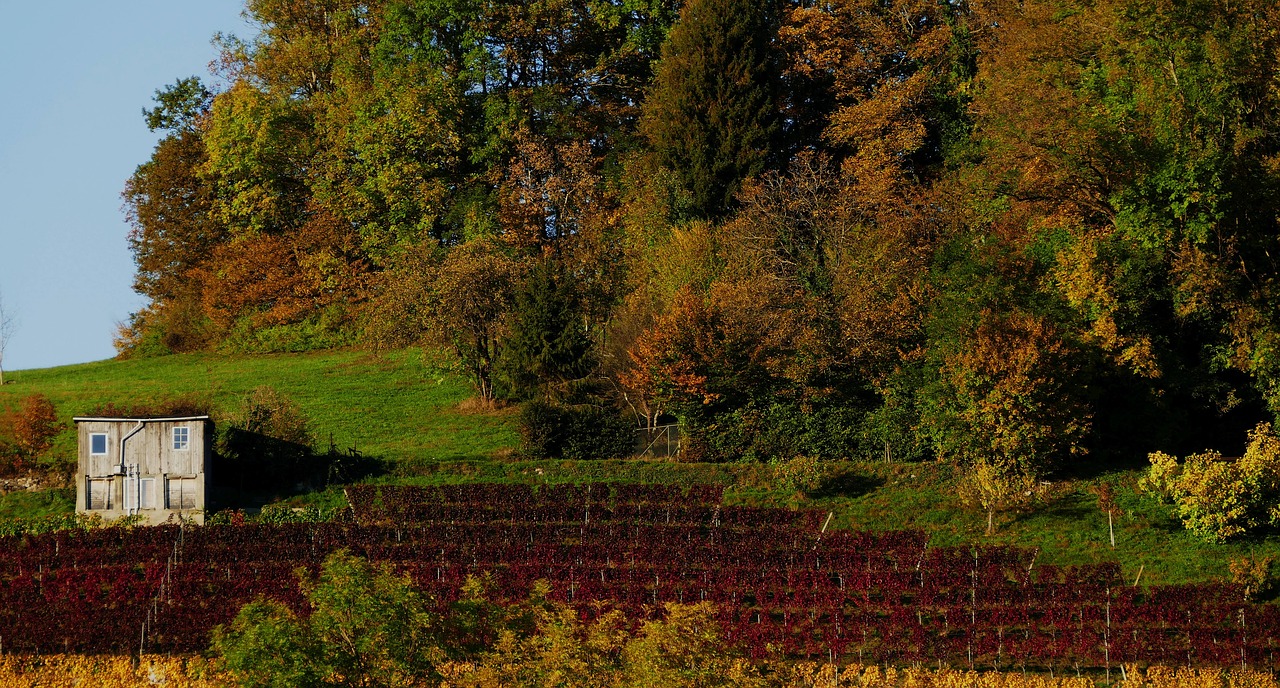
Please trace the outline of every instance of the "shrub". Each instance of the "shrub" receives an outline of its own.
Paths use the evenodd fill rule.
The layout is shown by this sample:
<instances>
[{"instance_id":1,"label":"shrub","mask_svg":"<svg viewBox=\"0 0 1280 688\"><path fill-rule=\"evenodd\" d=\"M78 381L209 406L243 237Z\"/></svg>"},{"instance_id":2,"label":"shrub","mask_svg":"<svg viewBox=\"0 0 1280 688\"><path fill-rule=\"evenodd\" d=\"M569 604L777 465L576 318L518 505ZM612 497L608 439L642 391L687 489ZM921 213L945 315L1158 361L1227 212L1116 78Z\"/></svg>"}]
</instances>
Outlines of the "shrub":
<instances>
[{"instance_id":1,"label":"shrub","mask_svg":"<svg viewBox=\"0 0 1280 688\"><path fill-rule=\"evenodd\" d=\"M1237 460L1224 459L1216 450L1190 455L1180 463L1176 458L1161 452L1149 455L1151 466L1139 484L1142 489L1173 505L1175 512L1189 531L1210 542L1221 542L1266 525L1280 525L1280 442L1269 423L1262 423L1249 433L1249 442L1244 455Z\"/></svg>"},{"instance_id":2,"label":"shrub","mask_svg":"<svg viewBox=\"0 0 1280 688\"><path fill-rule=\"evenodd\" d=\"M306 416L292 400L272 388L263 386L254 390L245 397L242 408L222 422L217 441L217 455L222 464L219 471L230 483L270 490L288 488L299 482L323 480L327 468L325 462L316 460L311 447L312 437Z\"/></svg>"},{"instance_id":3,"label":"shrub","mask_svg":"<svg viewBox=\"0 0 1280 688\"><path fill-rule=\"evenodd\" d=\"M17 447L27 455L33 457L46 451L52 446L53 439L65 426L59 421L54 405L45 395L37 393L23 398L18 412L13 421L13 436Z\"/></svg>"},{"instance_id":4,"label":"shrub","mask_svg":"<svg viewBox=\"0 0 1280 688\"><path fill-rule=\"evenodd\" d=\"M341 551L328 556L318 577L312 578L300 572L301 587L309 602L310 614L301 617L279 601L261 599L245 606L231 623L214 629L213 648L241 685L264 686L335 685L383 686L418 685L434 677L436 664L443 658L438 642L438 619L430 610L430 601L403 576L396 575L389 565L374 565Z\"/></svg>"},{"instance_id":5,"label":"shrub","mask_svg":"<svg viewBox=\"0 0 1280 688\"><path fill-rule=\"evenodd\" d=\"M611 409L603 409L591 406L563 406L535 399L522 405L519 420L524 452L534 458L596 459L628 456L634 451L635 427L632 421Z\"/></svg>"},{"instance_id":6,"label":"shrub","mask_svg":"<svg viewBox=\"0 0 1280 688\"><path fill-rule=\"evenodd\" d=\"M830 475L830 468L817 457L813 456L798 456L786 461L773 460L770 463L775 481L779 486L791 491L810 492L818 489Z\"/></svg>"}]
</instances>

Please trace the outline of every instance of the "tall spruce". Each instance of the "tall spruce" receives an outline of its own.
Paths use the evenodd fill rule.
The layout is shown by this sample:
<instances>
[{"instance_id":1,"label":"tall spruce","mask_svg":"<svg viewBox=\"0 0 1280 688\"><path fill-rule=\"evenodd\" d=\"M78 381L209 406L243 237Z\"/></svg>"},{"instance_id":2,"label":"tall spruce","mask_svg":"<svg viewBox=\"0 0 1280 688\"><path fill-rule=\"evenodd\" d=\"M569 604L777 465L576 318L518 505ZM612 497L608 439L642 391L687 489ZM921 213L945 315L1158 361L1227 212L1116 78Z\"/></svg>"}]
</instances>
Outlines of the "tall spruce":
<instances>
[{"instance_id":1,"label":"tall spruce","mask_svg":"<svg viewBox=\"0 0 1280 688\"><path fill-rule=\"evenodd\" d=\"M504 352L503 368L511 392L520 397L564 397L567 383L583 378L588 372L592 342L586 330L573 280L553 260L542 260L534 267L517 298L511 337Z\"/></svg>"},{"instance_id":2,"label":"tall spruce","mask_svg":"<svg viewBox=\"0 0 1280 688\"><path fill-rule=\"evenodd\" d=\"M727 214L741 181L764 170L781 131L778 110L779 64L774 46L776 19L772 3L749 0L693 0L685 6L665 45L652 87L645 102L640 125L660 165L674 173L685 196L676 213L686 218L716 219Z\"/></svg>"}]
</instances>

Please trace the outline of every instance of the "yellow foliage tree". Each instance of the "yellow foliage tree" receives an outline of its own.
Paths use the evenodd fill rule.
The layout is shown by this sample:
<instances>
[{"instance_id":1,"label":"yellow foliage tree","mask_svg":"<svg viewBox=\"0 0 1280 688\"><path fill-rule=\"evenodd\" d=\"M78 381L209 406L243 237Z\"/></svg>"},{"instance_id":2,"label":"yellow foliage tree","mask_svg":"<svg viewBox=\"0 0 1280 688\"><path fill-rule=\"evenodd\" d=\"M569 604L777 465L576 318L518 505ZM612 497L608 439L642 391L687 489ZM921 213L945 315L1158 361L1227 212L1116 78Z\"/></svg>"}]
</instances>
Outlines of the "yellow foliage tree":
<instances>
[{"instance_id":1,"label":"yellow foliage tree","mask_svg":"<svg viewBox=\"0 0 1280 688\"><path fill-rule=\"evenodd\" d=\"M1188 456L1183 462L1161 451L1149 455L1151 466L1139 484L1144 490L1172 503L1187 529L1209 541L1220 542L1243 534L1262 525L1280 523L1280 440L1269 423L1261 423L1249 433L1249 442L1244 455L1236 460L1226 459L1214 450Z\"/></svg>"}]
</instances>

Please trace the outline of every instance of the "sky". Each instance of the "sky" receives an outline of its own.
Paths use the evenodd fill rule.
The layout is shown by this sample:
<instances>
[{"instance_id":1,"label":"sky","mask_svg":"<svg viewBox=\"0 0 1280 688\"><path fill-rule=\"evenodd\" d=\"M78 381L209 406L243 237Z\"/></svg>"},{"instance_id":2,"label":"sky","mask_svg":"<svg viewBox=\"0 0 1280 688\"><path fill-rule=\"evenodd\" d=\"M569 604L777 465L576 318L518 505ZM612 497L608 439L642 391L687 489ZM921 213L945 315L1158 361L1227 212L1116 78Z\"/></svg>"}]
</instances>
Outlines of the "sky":
<instances>
[{"instance_id":1,"label":"sky","mask_svg":"<svg viewBox=\"0 0 1280 688\"><path fill-rule=\"evenodd\" d=\"M115 326L146 303L131 288L134 271L120 193L135 168L148 159L159 136L147 130L140 110L152 106L155 91L193 74L216 86L208 66L218 53L210 41L218 31L249 39L255 31L241 16L244 0L0 0L0 300L18 323L0 362L6 372L112 358Z\"/></svg>"}]
</instances>

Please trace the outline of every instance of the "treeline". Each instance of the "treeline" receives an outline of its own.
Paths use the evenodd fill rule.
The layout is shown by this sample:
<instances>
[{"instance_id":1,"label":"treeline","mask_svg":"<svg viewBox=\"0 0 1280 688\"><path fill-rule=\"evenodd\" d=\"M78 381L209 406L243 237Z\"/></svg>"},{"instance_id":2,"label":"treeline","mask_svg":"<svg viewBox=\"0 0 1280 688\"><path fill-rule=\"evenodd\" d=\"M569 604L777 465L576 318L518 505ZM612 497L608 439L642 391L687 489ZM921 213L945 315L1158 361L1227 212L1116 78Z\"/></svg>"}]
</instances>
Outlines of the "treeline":
<instances>
[{"instance_id":1,"label":"treeline","mask_svg":"<svg viewBox=\"0 0 1280 688\"><path fill-rule=\"evenodd\" d=\"M742 0L446 1L249 0L246 12L262 29L252 42L222 36L221 93L188 78L160 91L147 123L168 133L125 188L140 290L151 302L122 328L119 345L127 356L202 349L265 351L348 345L391 347L430 341L451 345L483 399L536 399L561 428L596 427L612 409L650 425L679 420L688 458L927 456L1035 475L1131 460L1153 450L1242 452L1248 428L1280 411L1279 206L1280 9L1267 0L949 0L838 0L817 4Z\"/></svg>"}]
</instances>

